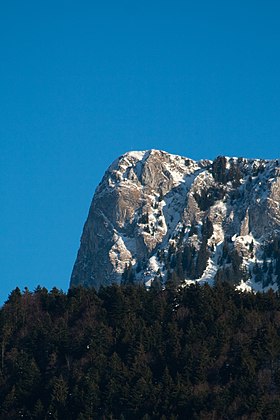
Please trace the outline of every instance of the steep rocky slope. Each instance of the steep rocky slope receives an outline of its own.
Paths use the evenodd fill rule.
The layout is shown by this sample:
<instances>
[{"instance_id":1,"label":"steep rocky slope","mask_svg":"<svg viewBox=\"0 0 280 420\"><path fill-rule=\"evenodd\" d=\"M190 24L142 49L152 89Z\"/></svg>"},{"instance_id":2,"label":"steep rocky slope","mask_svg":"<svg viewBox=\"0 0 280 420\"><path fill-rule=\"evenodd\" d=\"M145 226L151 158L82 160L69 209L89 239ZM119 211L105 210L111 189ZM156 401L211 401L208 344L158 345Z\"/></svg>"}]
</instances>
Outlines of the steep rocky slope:
<instances>
[{"instance_id":1,"label":"steep rocky slope","mask_svg":"<svg viewBox=\"0 0 280 420\"><path fill-rule=\"evenodd\" d=\"M280 168L278 160L256 160L237 158L218 157L214 161L206 160L197 161L155 150L139 152L129 152L119 158L110 166L96 190L84 228L80 247L71 278L71 287L80 284L97 287L115 282L139 281L149 285L163 283L170 278L176 281L183 279L186 283L198 281L211 283L215 280L227 280L242 289L266 289L271 287L277 290L280 278Z\"/></svg>"}]
</instances>

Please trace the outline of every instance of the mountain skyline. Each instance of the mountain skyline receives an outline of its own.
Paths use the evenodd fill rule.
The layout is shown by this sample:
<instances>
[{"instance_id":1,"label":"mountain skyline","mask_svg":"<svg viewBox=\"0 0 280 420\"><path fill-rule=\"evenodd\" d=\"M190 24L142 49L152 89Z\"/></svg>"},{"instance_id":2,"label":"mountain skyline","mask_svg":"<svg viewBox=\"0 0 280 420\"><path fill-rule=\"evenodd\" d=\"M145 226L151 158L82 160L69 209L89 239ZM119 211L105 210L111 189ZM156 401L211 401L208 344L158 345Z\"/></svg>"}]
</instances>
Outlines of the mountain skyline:
<instances>
[{"instance_id":1,"label":"mountain skyline","mask_svg":"<svg viewBox=\"0 0 280 420\"><path fill-rule=\"evenodd\" d=\"M88 212L90 200L107 167L119 156L130 150L159 149L196 160L213 159L218 155L235 156L250 158L276 159L279 154L280 112L280 29L279 25L280 5L275 2L262 3L237 1L233 4L203 1L198 4L180 1L133 4L108 2L104 5L86 1L79 5L74 2L49 2L47 7L32 0L27 5L20 2L4 3L0 6L1 63L0 72L1 107L0 122L1 162L0 166L1 222L2 249L0 262L2 285L0 299L2 303L15 287L34 289L38 285L67 289L83 224Z\"/></svg>"},{"instance_id":2,"label":"mountain skyline","mask_svg":"<svg viewBox=\"0 0 280 420\"><path fill-rule=\"evenodd\" d=\"M279 160L255 160L219 156L214 161L208 160L195 161L184 157L157 150L128 152L113 162L106 171L94 195L88 216L83 229L80 247L71 278L71 287L82 285L97 288L114 283L140 283L150 287L155 284L160 288L170 280L178 284L188 285L194 283L214 285L216 281L226 281L240 290L266 291L270 288L277 291L280 284L280 176Z\"/></svg>"}]
</instances>

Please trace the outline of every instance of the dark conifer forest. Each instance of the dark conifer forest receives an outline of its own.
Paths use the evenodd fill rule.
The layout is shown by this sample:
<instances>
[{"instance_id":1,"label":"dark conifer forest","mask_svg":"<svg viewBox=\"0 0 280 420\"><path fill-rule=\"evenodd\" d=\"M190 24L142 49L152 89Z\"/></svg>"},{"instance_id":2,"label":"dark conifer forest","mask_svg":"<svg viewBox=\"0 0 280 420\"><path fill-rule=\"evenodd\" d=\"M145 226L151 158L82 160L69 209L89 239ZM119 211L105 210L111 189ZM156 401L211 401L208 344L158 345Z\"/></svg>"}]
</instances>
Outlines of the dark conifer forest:
<instances>
[{"instance_id":1,"label":"dark conifer forest","mask_svg":"<svg viewBox=\"0 0 280 420\"><path fill-rule=\"evenodd\" d=\"M144 287L129 284L120 286L115 285L96 291L92 289L76 288L70 289L67 294L54 288L50 291L39 287L33 292L15 289L1 309L0 316L1 369L0 380L0 407L1 419L76 419L80 420L99 419L262 419L280 419L280 296L271 291L267 293L240 293L228 284L218 284L214 287L195 285L179 289L170 282L164 290L153 286L148 292Z\"/></svg>"}]
</instances>

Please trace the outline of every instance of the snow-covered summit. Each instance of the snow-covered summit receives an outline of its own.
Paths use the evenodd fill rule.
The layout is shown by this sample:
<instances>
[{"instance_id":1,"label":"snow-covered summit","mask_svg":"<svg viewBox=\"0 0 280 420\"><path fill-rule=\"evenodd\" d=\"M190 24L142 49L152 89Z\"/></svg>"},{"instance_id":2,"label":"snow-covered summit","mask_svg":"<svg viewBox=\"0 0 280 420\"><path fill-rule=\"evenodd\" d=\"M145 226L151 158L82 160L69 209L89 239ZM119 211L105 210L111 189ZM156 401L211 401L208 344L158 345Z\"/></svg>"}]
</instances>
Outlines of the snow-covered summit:
<instances>
[{"instance_id":1,"label":"snow-covered summit","mask_svg":"<svg viewBox=\"0 0 280 420\"><path fill-rule=\"evenodd\" d=\"M145 151L130 151L115 160L106 172L96 191L84 229L78 254L71 278L71 286L82 284L98 287L102 284L125 281L138 281L150 285L154 282L164 282L172 277L174 281L184 280L187 284L191 282L210 282L225 280L232 282L242 289L264 289L270 287L277 288L280 282L280 168L278 160L270 160L218 157L214 161L206 160L198 161L154 149Z\"/></svg>"}]
</instances>

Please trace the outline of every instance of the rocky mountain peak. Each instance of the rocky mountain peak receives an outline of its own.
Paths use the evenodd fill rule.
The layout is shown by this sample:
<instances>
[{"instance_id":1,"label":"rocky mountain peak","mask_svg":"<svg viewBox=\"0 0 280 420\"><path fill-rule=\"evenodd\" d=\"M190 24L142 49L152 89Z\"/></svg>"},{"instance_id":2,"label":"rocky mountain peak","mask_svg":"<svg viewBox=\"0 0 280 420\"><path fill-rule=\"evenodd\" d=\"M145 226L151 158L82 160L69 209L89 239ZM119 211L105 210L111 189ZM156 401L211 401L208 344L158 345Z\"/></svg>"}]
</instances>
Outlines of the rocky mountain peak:
<instances>
[{"instance_id":1,"label":"rocky mountain peak","mask_svg":"<svg viewBox=\"0 0 280 420\"><path fill-rule=\"evenodd\" d=\"M84 228L80 247L71 278L71 287L80 284L97 287L115 282L142 282L149 286L169 280L189 282L209 282L227 280L244 289L264 289L270 287L277 288L280 283L280 168L278 160L267 160L235 158L220 156L213 161L207 160L195 161L191 159L157 150L127 152L112 163L96 190Z\"/></svg>"}]
</instances>

